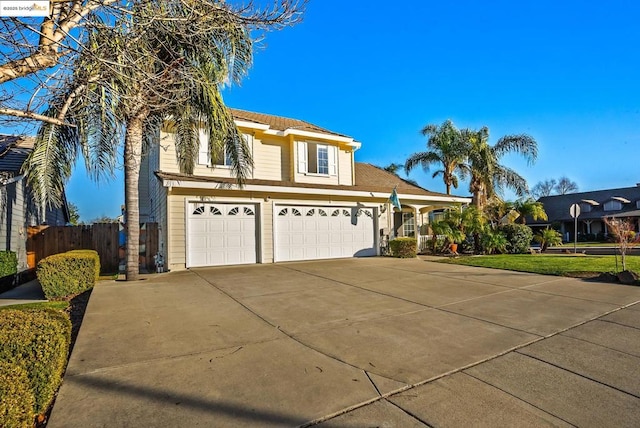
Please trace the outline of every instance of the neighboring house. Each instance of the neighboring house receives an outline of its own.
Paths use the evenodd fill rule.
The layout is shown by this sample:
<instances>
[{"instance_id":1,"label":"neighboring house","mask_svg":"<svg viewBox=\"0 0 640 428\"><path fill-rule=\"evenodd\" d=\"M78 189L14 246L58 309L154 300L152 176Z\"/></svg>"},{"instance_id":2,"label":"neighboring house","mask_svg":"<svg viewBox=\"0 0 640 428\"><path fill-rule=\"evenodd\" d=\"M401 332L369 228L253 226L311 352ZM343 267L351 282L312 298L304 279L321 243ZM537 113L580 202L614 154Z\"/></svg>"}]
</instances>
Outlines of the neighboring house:
<instances>
[{"instance_id":1,"label":"neighboring house","mask_svg":"<svg viewBox=\"0 0 640 428\"><path fill-rule=\"evenodd\" d=\"M173 135L162 131L159 143L150 149L142 165L140 185L140 202L141 222L159 222L160 248L169 269L184 269L190 267L379 255L382 243L390 236L417 236L427 223L429 211L447 206L470 203L470 199L430 192L372 165L355 162L354 154L362 145L352 138L299 120L232 109L232 113L252 152L254 166L243 188L238 187L224 155L212 165L208 152L206 139L202 137L200 155L193 175L180 174L177 162ZM402 205L402 211L393 208L387 199L395 185Z\"/></svg>"},{"instance_id":2,"label":"neighboring house","mask_svg":"<svg viewBox=\"0 0 640 428\"><path fill-rule=\"evenodd\" d=\"M548 221L531 221L526 224L534 228L552 225L559 227L565 241L572 241L574 237L574 220L570 214L570 207L574 204L578 204L580 208L580 214L578 218L578 239L583 238L589 240L601 240L609 234L603 218L608 217L620 217L632 219L635 225L635 230L640 232L640 182L634 187L629 187L542 197L538 201L542 203L548 216Z\"/></svg>"},{"instance_id":3,"label":"neighboring house","mask_svg":"<svg viewBox=\"0 0 640 428\"><path fill-rule=\"evenodd\" d=\"M0 135L0 250L9 250L17 253L18 261L18 272L28 268L26 251L27 231L28 226L51 225L65 225L69 220L68 208L65 203L62 208L42 208L35 201L27 186L25 177L21 173L22 166L33 148L34 138L5 135Z\"/></svg>"}]
</instances>

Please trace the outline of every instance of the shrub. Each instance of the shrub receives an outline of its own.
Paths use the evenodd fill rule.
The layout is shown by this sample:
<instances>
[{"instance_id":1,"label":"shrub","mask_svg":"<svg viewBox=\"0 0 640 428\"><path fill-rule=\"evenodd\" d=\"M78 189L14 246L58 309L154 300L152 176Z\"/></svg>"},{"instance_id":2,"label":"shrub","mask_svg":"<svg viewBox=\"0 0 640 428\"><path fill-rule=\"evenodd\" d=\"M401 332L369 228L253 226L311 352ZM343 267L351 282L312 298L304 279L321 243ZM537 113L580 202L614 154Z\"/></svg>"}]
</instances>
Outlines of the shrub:
<instances>
[{"instance_id":1,"label":"shrub","mask_svg":"<svg viewBox=\"0 0 640 428\"><path fill-rule=\"evenodd\" d=\"M415 258L417 255L417 240L414 238L404 237L400 237L390 241L390 247L392 256L400 258Z\"/></svg>"},{"instance_id":2,"label":"shrub","mask_svg":"<svg viewBox=\"0 0 640 428\"><path fill-rule=\"evenodd\" d=\"M489 254L501 254L507 251L508 240L503 232L499 230L493 230L488 227L483 234L481 238L481 244L485 251Z\"/></svg>"},{"instance_id":3,"label":"shrub","mask_svg":"<svg viewBox=\"0 0 640 428\"><path fill-rule=\"evenodd\" d=\"M0 426L4 427L27 428L33 427L34 419L35 416L34 411L35 398L29 382L28 373L22 366L8 362L0 361Z\"/></svg>"},{"instance_id":4,"label":"shrub","mask_svg":"<svg viewBox=\"0 0 640 428\"><path fill-rule=\"evenodd\" d=\"M70 345L71 325L69 318L65 313L49 309L42 310L6 310L0 311L0 361L18 365L26 371L30 388L35 398L33 414L41 414L47 410L53 399L54 395L60 384Z\"/></svg>"},{"instance_id":5,"label":"shrub","mask_svg":"<svg viewBox=\"0 0 640 428\"><path fill-rule=\"evenodd\" d=\"M16 274L17 272L17 266L18 262L16 253L12 251L0 251L0 277L3 277Z\"/></svg>"},{"instance_id":6,"label":"shrub","mask_svg":"<svg viewBox=\"0 0 640 428\"><path fill-rule=\"evenodd\" d=\"M534 236L534 240L540 243L541 247L541 252L545 252L549 246L553 246L562 244L562 238L561 234L557 231L553 229L544 229L538 234Z\"/></svg>"},{"instance_id":7,"label":"shrub","mask_svg":"<svg viewBox=\"0 0 640 428\"><path fill-rule=\"evenodd\" d=\"M100 270L100 264L99 257L96 251L90 250L76 250L58 254L47 257L39 262L37 268L37 276L45 295L49 300L62 298L80 293L92 288L95 284L99 276Z\"/></svg>"},{"instance_id":8,"label":"shrub","mask_svg":"<svg viewBox=\"0 0 640 428\"><path fill-rule=\"evenodd\" d=\"M527 225L515 224L508 224L500 226L499 229L505 236L508 242L506 247L506 251L511 254L521 254L528 253L533 236L532 230Z\"/></svg>"}]
</instances>

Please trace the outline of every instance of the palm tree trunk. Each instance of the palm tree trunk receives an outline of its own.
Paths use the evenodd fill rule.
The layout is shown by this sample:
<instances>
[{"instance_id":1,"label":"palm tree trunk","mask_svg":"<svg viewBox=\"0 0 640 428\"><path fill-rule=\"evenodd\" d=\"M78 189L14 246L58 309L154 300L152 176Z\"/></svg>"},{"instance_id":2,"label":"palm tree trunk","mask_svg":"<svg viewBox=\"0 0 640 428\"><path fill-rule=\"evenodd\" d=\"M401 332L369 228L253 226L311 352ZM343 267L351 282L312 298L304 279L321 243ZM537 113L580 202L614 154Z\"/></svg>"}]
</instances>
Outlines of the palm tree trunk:
<instances>
[{"instance_id":1,"label":"palm tree trunk","mask_svg":"<svg viewBox=\"0 0 640 428\"><path fill-rule=\"evenodd\" d=\"M138 186L140 173L141 157L143 137L143 118L144 114L140 114L127 121L124 150L125 182L126 229L126 268L125 272L127 281L137 280L139 276L139 236L140 232L139 217L139 213Z\"/></svg>"}]
</instances>

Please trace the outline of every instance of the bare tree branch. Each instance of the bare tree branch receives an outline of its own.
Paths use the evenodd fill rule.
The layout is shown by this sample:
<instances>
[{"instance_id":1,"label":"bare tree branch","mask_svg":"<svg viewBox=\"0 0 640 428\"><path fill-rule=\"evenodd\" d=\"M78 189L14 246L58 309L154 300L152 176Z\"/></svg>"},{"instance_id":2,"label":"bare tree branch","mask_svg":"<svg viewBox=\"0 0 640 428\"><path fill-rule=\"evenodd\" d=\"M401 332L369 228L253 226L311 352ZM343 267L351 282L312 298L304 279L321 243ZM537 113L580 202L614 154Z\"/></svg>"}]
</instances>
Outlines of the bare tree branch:
<instances>
[{"instance_id":1,"label":"bare tree branch","mask_svg":"<svg viewBox=\"0 0 640 428\"><path fill-rule=\"evenodd\" d=\"M63 119L51 117L45 115L27 111L18 110L7 108L0 108L0 115L6 115L35 120L48 123L55 125L62 126L70 126L74 127L75 125L69 123L64 121Z\"/></svg>"}]
</instances>

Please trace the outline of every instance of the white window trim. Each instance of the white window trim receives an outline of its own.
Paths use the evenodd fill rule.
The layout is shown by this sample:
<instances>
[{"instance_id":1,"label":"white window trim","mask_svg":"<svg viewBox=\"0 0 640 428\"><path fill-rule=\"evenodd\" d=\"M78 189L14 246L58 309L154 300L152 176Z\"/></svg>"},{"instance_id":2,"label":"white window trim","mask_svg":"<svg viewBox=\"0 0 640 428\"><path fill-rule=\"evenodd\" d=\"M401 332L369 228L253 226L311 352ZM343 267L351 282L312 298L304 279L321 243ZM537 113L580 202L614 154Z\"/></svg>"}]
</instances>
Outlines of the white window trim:
<instances>
[{"instance_id":1,"label":"white window trim","mask_svg":"<svg viewBox=\"0 0 640 428\"><path fill-rule=\"evenodd\" d=\"M322 142L308 141L296 141L297 153L298 172L307 176L322 177L336 177L338 174L338 147L333 145L327 144ZM328 173L317 173L309 172L309 155L308 157L309 144L316 144L316 160L318 159L317 150L320 147L327 147L328 165ZM316 163L316 170L320 166Z\"/></svg>"},{"instance_id":2,"label":"white window trim","mask_svg":"<svg viewBox=\"0 0 640 428\"><path fill-rule=\"evenodd\" d=\"M223 164L212 164L208 144L208 138L206 134L203 129L199 129L199 142L198 165L202 165L211 168L231 169L233 167L231 165ZM252 153L253 153L253 136L244 134L241 134ZM226 145L225 143L224 154L224 163L227 159L226 152Z\"/></svg>"}]
</instances>

